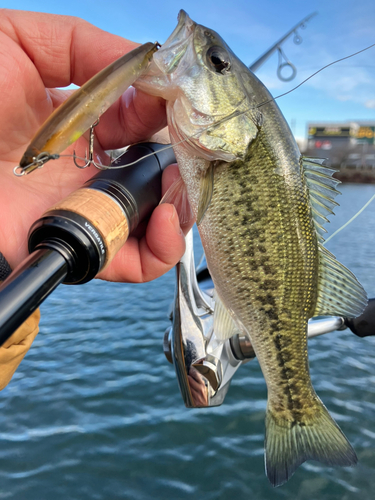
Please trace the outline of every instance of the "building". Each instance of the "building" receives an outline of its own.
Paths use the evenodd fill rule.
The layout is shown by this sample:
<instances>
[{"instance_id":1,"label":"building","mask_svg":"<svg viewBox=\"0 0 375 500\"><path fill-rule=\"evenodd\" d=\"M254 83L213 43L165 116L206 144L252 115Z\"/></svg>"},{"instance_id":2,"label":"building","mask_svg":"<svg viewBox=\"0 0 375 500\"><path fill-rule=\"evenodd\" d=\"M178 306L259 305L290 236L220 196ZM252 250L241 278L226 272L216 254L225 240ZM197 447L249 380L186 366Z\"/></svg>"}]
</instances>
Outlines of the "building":
<instances>
[{"instance_id":1,"label":"building","mask_svg":"<svg viewBox=\"0 0 375 500\"><path fill-rule=\"evenodd\" d=\"M348 169L375 169L375 121L353 121L343 122L345 123L325 122L312 122L308 124L308 135L307 148L304 154L315 157L327 158L327 164L343 170Z\"/></svg>"}]
</instances>

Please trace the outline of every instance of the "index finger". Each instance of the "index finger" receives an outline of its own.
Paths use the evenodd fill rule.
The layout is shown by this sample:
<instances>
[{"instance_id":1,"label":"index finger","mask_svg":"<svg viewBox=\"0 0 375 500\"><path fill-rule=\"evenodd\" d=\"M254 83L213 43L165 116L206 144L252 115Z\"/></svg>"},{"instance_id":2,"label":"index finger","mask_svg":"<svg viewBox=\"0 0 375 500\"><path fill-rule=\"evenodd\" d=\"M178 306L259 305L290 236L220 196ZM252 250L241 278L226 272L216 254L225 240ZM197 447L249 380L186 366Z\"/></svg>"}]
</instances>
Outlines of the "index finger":
<instances>
[{"instance_id":1,"label":"index finger","mask_svg":"<svg viewBox=\"0 0 375 500\"><path fill-rule=\"evenodd\" d=\"M25 51L38 71L46 88L65 87L72 83L81 85L104 67L139 45L136 43L104 31L79 18L74 17L49 14L0 9L0 29Z\"/></svg>"},{"instance_id":2,"label":"index finger","mask_svg":"<svg viewBox=\"0 0 375 500\"><path fill-rule=\"evenodd\" d=\"M72 83L81 85L102 69L140 44L136 43L106 32L81 19L75 17L0 9L0 30L19 46L19 52L24 51L30 59L24 64L18 81L25 89L29 89L31 80L35 82L35 78L41 79L45 87L64 87ZM130 88L127 96L119 100L104 116L96 131L100 143L103 149L115 149L147 138L166 125L165 101ZM43 87L39 88L40 94L37 99L34 85L26 92L29 107L41 106L41 99L45 108L46 102ZM40 125L46 118L46 112L40 112Z\"/></svg>"}]
</instances>

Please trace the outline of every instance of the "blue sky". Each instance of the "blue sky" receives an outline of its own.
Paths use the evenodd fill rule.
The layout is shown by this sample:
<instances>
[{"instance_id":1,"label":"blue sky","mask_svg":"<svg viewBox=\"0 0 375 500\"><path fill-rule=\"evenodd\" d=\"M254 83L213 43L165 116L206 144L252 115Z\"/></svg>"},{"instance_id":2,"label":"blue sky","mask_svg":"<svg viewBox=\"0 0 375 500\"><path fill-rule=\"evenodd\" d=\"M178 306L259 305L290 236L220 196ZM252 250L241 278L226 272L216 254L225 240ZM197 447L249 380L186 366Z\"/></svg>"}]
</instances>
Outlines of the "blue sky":
<instances>
[{"instance_id":1,"label":"blue sky","mask_svg":"<svg viewBox=\"0 0 375 500\"><path fill-rule=\"evenodd\" d=\"M375 42L375 2L354 2L350 0L322 0L303 2L295 0L273 1L232 0L228 1L218 0L161 1L139 0L135 2L112 0L101 1L93 0L66 0L58 4L43 0L3 0L2 7L78 16L110 32L139 42L156 41L163 43L175 27L179 8L185 9L193 20L217 31L244 63L250 64L287 31L305 16L315 11L319 14L310 20L305 30L298 31L304 41L296 46L291 39L283 45L283 49L289 59L297 68L297 77L291 82L282 82L276 77L277 61L276 54L256 73L275 96L287 91L326 64L362 49ZM350 119L375 120L375 47L364 53L325 70L291 94L278 100L278 104L297 136L306 136L306 123L310 121L342 121Z\"/></svg>"}]
</instances>

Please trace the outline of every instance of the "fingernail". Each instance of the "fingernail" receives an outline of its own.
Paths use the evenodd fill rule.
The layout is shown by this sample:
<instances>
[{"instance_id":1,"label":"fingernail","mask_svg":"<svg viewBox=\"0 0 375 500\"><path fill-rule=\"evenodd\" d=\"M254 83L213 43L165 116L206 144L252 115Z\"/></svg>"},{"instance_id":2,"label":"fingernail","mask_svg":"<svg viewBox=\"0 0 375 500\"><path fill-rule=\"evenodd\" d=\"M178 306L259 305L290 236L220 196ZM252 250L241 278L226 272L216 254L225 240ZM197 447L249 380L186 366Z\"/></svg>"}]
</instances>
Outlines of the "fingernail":
<instances>
[{"instance_id":1,"label":"fingernail","mask_svg":"<svg viewBox=\"0 0 375 500\"><path fill-rule=\"evenodd\" d=\"M177 234L182 234L182 230L180 226L179 217L175 208L174 205L170 204L170 208L171 214L169 219L174 229Z\"/></svg>"}]
</instances>

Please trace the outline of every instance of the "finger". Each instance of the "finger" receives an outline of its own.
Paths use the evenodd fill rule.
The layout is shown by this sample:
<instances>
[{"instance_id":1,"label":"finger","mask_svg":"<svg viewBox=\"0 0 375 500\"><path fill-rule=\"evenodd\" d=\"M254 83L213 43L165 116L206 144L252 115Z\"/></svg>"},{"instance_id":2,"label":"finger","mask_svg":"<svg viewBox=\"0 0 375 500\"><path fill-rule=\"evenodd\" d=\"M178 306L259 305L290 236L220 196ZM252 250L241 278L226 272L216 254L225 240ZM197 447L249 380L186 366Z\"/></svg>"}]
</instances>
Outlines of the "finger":
<instances>
[{"instance_id":1,"label":"finger","mask_svg":"<svg viewBox=\"0 0 375 500\"><path fill-rule=\"evenodd\" d=\"M165 101L160 98L146 94L143 92L130 87L116 103L100 117L100 122L96 130L97 137L103 149L115 149L120 148L126 145L148 139L167 124L165 107Z\"/></svg>"},{"instance_id":2,"label":"finger","mask_svg":"<svg viewBox=\"0 0 375 500\"><path fill-rule=\"evenodd\" d=\"M185 250L185 239L179 225L178 216L174 207L168 204L157 206L151 217L144 236L141 240L131 237L106 269L98 275L99 278L111 281L134 282L143 282L150 281L162 275L171 269L179 261Z\"/></svg>"},{"instance_id":3,"label":"finger","mask_svg":"<svg viewBox=\"0 0 375 500\"><path fill-rule=\"evenodd\" d=\"M37 69L37 74L33 74L33 79L40 76L46 88L64 87L72 83L81 85L103 68L124 54L135 48L138 44L103 31L81 19L73 17L17 11L2 9L0 20L0 30L14 40L29 57L27 64L23 66L25 85L30 81L31 73ZM103 149L115 149L148 138L166 125L165 101L160 98L148 95L132 88L102 117L96 133ZM52 91L50 97L54 107L62 102L62 92L58 95ZM39 102L35 103L35 92L28 97L28 104L42 106ZM42 118L42 122L45 118L45 111L43 106ZM43 92L42 98L46 99Z\"/></svg>"},{"instance_id":4,"label":"finger","mask_svg":"<svg viewBox=\"0 0 375 500\"><path fill-rule=\"evenodd\" d=\"M27 12L2 9L0 17L0 29L11 38L26 52L38 71L46 87L63 87L73 83L81 85L104 67L137 46L138 44L106 32L79 18L33 12Z\"/></svg>"},{"instance_id":5,"label":"finger","mask_svg":"<svg viewBox=\"0 0 375 500\"><path fill-rule=\"evenodd\" d=\"M162 193L163 197L164 195L174 182L175 182L181 177L179 172L178 165L176 164L171 164L164 170L162 178Z\"/></svg>"},{"instance_id":6,"label":"finger","mask_svg":"<svg viewBox=\"0 0 375 500\"><path fill-rule=\"evenodd\" d=\"M197 381L195 378L190 375L188 375L189 384L190 388L195 390L196 392L196 394L200 394L202 390L202 382Z\"/></svg>"}]
</instances>

